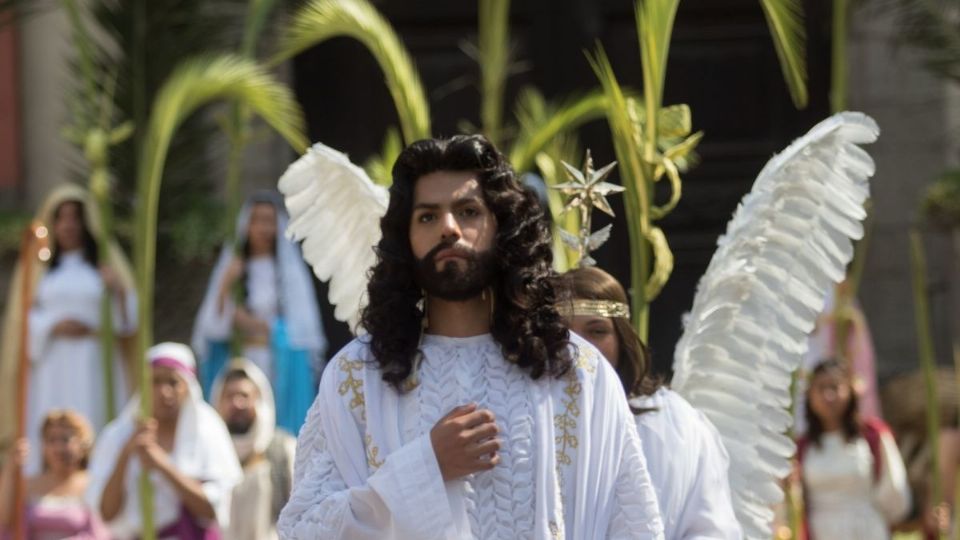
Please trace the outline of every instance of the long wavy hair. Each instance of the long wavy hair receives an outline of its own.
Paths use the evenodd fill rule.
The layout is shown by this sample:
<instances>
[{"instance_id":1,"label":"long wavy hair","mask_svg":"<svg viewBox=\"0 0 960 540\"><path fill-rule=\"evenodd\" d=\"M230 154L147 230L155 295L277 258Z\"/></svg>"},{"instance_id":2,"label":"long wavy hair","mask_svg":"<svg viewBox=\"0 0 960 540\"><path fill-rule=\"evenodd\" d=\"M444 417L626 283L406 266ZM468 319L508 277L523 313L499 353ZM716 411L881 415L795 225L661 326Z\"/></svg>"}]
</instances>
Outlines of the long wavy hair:
<instances>
[{"instance_id":1,"label":"long wavy hair","mask_svg":"<svg viewBox=\"0 0 960 540\"><path fill-rule=\"evenodd\" d=\"M821 419L814 411L811 405L810 394L814 379L820 374L836 371L850 388L849 394L850 398L843 414L841 423L845 441L850 442L855 440L862 435L862 424L859 412L858 397L851 381L851 375L845 364L836 359L827 359L816 365L810 376L805 405L805 415L808 426L806 436L809 441L819 447L824 433L824 425Z\"/></svg>"},{"instance_id":2,"label":"long wavy hair","mask_svg":"<svg viewBox=\"0 0 960 540\"><path fill-rule=\"evenodd\" d=\"M496 218L494 301L491 334L500 345L505 359L526 370L533 379L564 374L572 364L573 353L568 331L555 306L556 298L549 229L541 206L534 194L522 188L507 160L481 135L417 141L407 147L398 157L393 167L388 210L381 220L382 239L376 248L377 262L371 272L368 288L369 303L361 314L361 323L367 331L371 350L382 372L383 379L402 392L404 381L411 375L422 329L424 313L418 305L424 296L416 280L416 259L413 254L409 236L415 183L422 177L437 171L476 171L484 202Z\"/></svg>"},{"instance_id":3,"label":"long wavy hair","mask_svg":"<svg viewBox=\"0 0 960 540\"><path fill-rule=\"evenodd\" d=\"M651 357L648 349L637 334L627 317L611 317L619 347L619 357L615 368L627 396L650 396L662 385L662 380L651 373ZM618 302L629 305L625 290L616 278L601 269L593 267L572 269L563 276L572 299L599 300Z\"/></svg>"}]
</instances>

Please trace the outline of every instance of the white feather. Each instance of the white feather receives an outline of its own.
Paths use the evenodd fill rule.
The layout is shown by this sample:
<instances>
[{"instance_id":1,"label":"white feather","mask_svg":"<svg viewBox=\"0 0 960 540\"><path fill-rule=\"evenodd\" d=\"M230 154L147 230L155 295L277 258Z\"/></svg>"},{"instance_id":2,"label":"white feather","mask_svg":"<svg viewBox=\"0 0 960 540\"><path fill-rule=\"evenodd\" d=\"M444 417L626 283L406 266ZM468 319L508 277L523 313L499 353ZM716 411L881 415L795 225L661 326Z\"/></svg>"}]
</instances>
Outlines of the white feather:
<instances>
[{"instance_id":1,"label":"white feather","mask_svg":"<svg viewBox=\"0 0 960 540\"><path fill-rule=\"evenodd\" d=\"M858 145L875 141L880 130L872 119L860 113L840 113L821 123L768 162L737 209L699 285L690 314L685 319L685 330L675 350L673 388L714 422L731 456L730 479L736 513L748 539L771 539L772 508L783 496L779 482L790 470L789 459L796 450L792 441L784 435L792 419L785 409L789 402L791 376L807 347L807 339L830 287L842 278L853 253L852 240L863 236L864 201L869 197L868 179L874 172L873 160Z\"/></svg>"},{"instance_id":2,"label":"white feather","mask_svg":"<svg viewBox=\"0 0 960 540\"><path fill-rule=\"evenodd\" d=\"M286 234L294 240L303 240L302 249L304 258L311 266L319 280L330 281L328 298L335 307L335 318L350 323L351 329L356 329L360 311L365 304L368 273L376 260L374 248L381 238L379 220L386 213L389 197L388 191L384 187L374 184L363 170L351 162L346 155L318 142L286 170L278 184L291 217Z\"/></svg>"}]
</instances>

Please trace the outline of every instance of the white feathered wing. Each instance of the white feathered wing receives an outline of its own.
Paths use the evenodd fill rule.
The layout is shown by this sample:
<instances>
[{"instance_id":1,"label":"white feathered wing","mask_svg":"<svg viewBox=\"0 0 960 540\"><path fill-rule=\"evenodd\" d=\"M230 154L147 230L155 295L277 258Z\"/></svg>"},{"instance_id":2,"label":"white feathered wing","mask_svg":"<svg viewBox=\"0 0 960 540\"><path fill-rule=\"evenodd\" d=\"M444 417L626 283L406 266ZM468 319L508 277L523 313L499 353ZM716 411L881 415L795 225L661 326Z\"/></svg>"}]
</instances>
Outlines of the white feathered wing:
<instances>
[{"instance_id":1,"label":"white feathered wing","mask_svg":"<svg viewBox=\"0 0 960 540\"><path fill-rule=\"evenodd\" d=\"M874 163L868 154L856 145L876 141L879 131L875 121L861 113L839 113L821 123L768 162L735 213L697 289L693 307L685 321L685 329L675 351L673 389L710 418L721 434L731 459L730 478L734 508L748 539L771 539L772 506L783 498L779 482L790 470L789 458L795 453L794 443L785 434L793 419L786 411L790 401L791 373L798 368L807 346L807 337L832 285L842 279L853 254L852 240L863 236L864 203L869 194L868 179L874 173Z\"/></svg>"},{"instance_id":2,"label":"white feathered wing","mask_svg":"<svg viewBox=\"0 0 960 540\"><path fill-rule=\"evenodd\" d=\"M286 235L295 240L302 240L302 254L320 280L329 282L328 300L335 306L335 317L350 324L351 328L356 330L360 311L365 304L369 270L375 263L374 248L381 238L380 219L386 212L389 198L387 189L374 183L362 169L352 163L346 155L318 142L299 159L290 165L279 181L278 187L284 197L290 219Z\"/></svg>"}]
</instances>

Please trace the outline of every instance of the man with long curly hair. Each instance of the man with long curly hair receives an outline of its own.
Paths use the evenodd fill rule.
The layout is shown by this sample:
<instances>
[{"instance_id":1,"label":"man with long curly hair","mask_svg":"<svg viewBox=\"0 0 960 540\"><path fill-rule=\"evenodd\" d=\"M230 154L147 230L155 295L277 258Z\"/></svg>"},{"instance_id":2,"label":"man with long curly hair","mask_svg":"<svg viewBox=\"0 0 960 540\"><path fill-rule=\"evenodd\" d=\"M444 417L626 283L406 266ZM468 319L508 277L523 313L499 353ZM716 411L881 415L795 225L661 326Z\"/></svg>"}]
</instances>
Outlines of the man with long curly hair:
<instances>
[{"instance_id":1,"label":"man with long curly hair","mask_svg":"<svg viewBox=\"0 0 960 540\"><path fill-rule=\"evenodd\" d=\"M369 303L361 317L366 334L348 345L330 362L298 443L293 493L279 520L280 537L292 539L627 538L663 538L663 528L632 417L616 374L591 345L569 333L557 311L549 233L537 197L521 187L505 158L482 136L458 136L450 139L418 141L405 149L394 164L389 207L381 222L382 236L368 286Z\"/></svg>"}]
</instances>

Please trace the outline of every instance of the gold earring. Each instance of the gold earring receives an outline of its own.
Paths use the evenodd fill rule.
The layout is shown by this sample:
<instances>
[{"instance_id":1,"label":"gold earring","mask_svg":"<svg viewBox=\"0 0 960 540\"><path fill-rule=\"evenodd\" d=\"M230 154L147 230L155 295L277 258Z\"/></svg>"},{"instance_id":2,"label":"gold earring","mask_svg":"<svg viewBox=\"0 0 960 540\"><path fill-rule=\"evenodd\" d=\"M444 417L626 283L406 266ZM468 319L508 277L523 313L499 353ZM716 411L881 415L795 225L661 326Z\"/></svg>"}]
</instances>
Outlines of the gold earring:
<instances>
[{"instance_id":1,"label":"gold earring","mask_svg":"<svg viewBox=\"0 0 960 540\"><path fill-rule=\"evenodd\" d=\"M426 292L422 290L422 297L419 302L419 306L421 310L422 314L422 319L421 324L423 329L427 329L429 321L428 316L428 305L427 296Z\"/></svg>"}]
</instances>

